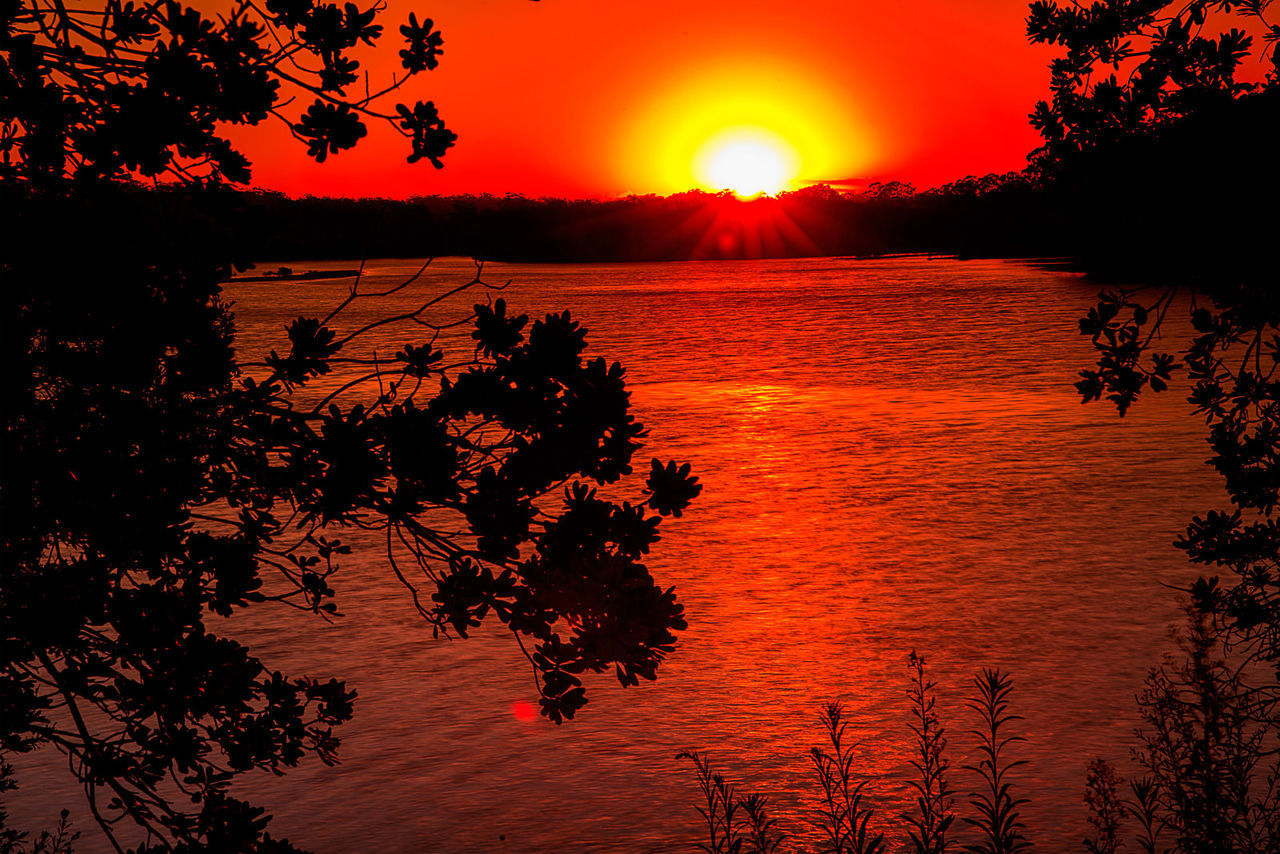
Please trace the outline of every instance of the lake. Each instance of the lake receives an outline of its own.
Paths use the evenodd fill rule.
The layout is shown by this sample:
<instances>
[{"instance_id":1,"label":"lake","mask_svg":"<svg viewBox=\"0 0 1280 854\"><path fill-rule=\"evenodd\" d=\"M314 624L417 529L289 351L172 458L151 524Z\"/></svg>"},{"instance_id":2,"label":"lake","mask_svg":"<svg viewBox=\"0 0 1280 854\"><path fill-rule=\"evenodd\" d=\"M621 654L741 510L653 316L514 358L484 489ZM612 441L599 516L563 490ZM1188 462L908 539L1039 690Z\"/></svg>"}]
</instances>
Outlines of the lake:
<instances>
[{"instance_id":1,"label":"lake","mask_svg":"<svg viewBox=\"0 0 1280 854\"><path fill-rule=\"evenodd\" d=\"M466 641L433 640L371 542L347 559L336 587L344 618L331 622L261 606L224 627L285 673L344 677L360 696L335 769L312 762L280 779L257 777L248 786L276 815L274 833L317 852L688 851L701 839L692 767L675 753L698 749L743 790L769 795L784 829L804 849L819 789L806 753L822 739L816 716L827 699L844 702L878 828L899 835L910 753L906 658L913 649L926 656L950 742L951 783L961 797L973 788L971 716L963 706L975 670L990 665L1012 673L1027 765L1013 773L1030 836L1041 851L1078 851L1087 830L1082 799L1085 766L1096 756L1127 766L1143 675L1172 646L1167 632L1181 614L1173 590L1197 574L1171 544L1192 515L1217 505L1219 491L1196 420L1180 391L1144 400L1122 420L1107 405L1082 406L1071 384L1093 356L1074 325L1099 288L1075 276L1025 263L904 258L869 261L826 259L626 265L487 265L483 274L512 308L534 314L567 308L589 329L589 352L626 365L635 412L651 431L637 461L642 480L649 456L689 461L706 488L683 518L669 521L647 564L661 585L675 585L691 625L653 683L623 690L609 675L588 679L589 706L563 727L518 713L538 696L526 661L496 624ZM242 361L287 347L283 327L295 315L322 316L344 296L351 280L231 283ZM442 259L395 297L354 303L344 324L398 312L473 276L470 260ZM11 814L47 815L62 794L51 773L25 779ZM366 265L362 288L382 290L411 276L421 263L376 260ZM440 304L434 318L453 320L486 295L480 288ZM383 356L416 337L404 329L381 331L370 341ZM294 270L344 269L353 264L298 262ZM88 837L92 830L83 806L68 799Z\"/></svg>"}]
</instances>

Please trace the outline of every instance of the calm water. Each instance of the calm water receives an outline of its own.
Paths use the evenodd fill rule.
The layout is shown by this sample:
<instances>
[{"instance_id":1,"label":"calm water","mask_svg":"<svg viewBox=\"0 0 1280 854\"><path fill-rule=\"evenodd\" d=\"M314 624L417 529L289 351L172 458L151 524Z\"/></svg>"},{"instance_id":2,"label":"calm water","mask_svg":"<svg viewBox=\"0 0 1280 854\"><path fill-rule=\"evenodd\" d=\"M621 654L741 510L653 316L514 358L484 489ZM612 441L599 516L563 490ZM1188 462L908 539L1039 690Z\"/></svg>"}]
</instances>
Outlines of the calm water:
<instances>
[{"instance_id":1,"label":"calm water","mask_svg":"<svg viewBox=\"0 0 1280 854\"><path fill-rule=\"evenodd\" d=\"M969 719L962 706L970 675L982 665L1003 667L1016 679L1015 710L1026 717L1019 783L1031 836L1043 851L1081 850L1083 769L1094 755L1124 763L1133 744L1134 696L1180 612L1168 588L1195 574L1171 544L1189 517L1217 501L1205 450L1179 394L1147 401L1122 421L1104 406L1081 407L1070 384L1091 355L1074 322L1097 288L1072 276L1007 262L813 260L594 266L490 265L485 280L512 283L501 296L521 312L568 308L588 326L591 351L626 364L638 417L652 429L641 462L651 455L691 461L706 488L684 519L670 521L649 565L661 583L676 585L691 624L657 682L624 690L604 676L589 683L590 705L564 727L517 718L515 705L537 699L527 665L510 639L496 630L466 641L434 641L371 546L348 560L337 591L346 617L332 624L257 607L235 625L267 663L292 674L341 675L360 693L356 721L344 727L343 764L331 770L313 762L280 780L257 778L251 786L277 817L276 832L318 852L687 851L700 838L691 768L673 758L680 749L699 749L744 790L766 792L802 848L817 790L805 753L820 740L815 715L828 698L845 702L882 829L897 829L908 751L905 659L913 648L925 655L940 686L940 712L951 736L954 788L968 791ZM322 315L343 297L347 281L232 284L242 358L286 345L282 326L296 314ZM470 261L436 261L418 284L388 300L354 305L350 323L399 310L471 276ZM10 809L38 814L54 802L54 778L37 775ZM394 260L366 267L369 288L398 283L417 266ZM483 294L473 293L442 306L437 318L450 319ZM373 342L386 355L411 337L402 330ZM353 265L299 263L294 269L336 269Z\"/></svg>"}]
</instances>

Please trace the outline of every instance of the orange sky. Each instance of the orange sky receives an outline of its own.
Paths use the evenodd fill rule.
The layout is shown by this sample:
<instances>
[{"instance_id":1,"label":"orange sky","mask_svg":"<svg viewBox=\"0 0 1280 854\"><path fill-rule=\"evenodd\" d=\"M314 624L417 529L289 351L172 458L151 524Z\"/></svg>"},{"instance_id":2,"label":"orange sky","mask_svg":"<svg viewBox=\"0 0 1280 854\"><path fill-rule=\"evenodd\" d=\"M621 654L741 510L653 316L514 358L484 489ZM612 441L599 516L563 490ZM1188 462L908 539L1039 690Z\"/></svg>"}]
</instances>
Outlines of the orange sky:
<instances>
[{"instance_id":1,"label":"orange sky","mask_svg":"<svg viewBox=\"0 0 1280 854\"><path fill-rule=\"evenodd\" d=\"M646 0L439 0L433 3L389 0L380 47L362 56L376 86L398 65L399 26L411 11L434 18L446 41L440 68L418 75L405 90L402 101L434 100L448 124L461 137L442 170L404 163L408 145L389 131L374 127L357 148L316 165L279 125L267 124L234 135L254 164L254 185L292 194L390 196L466 193L607 197L634 192L670 193L697 186L691 164L701 143L727 126L758 126L789 142L800 159L800 179L908 180L923 188L970 174L1018 169L1038 141L1025 116L1046 90L1051 49L1028 46L1024 34L1025 0L921 0L887 3L864 0Z\"/></svg>"}]
</instances>

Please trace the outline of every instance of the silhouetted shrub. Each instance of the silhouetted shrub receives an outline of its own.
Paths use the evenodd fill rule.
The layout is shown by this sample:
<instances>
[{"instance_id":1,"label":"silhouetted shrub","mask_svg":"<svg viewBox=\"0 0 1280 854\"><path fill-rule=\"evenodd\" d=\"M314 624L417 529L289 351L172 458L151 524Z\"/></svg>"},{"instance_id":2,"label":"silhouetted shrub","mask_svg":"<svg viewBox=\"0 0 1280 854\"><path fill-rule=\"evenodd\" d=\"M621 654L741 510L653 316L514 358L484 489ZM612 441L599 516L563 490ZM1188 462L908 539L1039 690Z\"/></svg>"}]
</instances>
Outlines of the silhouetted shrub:
<instances>
[{"instance_id":1,"label":"silhouetted shrub","mask_svg":"<svg viewBox=\"0 0 1280 854\"><path fill-rule=\"evenodd\" d=\"M1124 816L1125 808L1118 792L1120 780L1114 768L1104 760L1096 759L1089 763L1086 777L1084 801L1089 810L1088 820L1094 831L1093 836L1084 840L1085 848L1092 854L1116 854L1120 845L1120 823Z\"/></svg>"}]
</instances>

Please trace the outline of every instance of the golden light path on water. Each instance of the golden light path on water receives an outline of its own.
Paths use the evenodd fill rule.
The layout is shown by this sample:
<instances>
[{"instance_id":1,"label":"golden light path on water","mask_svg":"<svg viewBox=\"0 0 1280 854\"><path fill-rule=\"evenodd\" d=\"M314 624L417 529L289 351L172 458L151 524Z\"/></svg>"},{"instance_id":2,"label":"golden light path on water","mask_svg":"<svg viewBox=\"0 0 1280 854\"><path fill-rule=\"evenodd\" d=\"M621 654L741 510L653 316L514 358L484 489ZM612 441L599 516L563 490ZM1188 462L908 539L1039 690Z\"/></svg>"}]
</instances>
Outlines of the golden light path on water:
<instances>
[{"instance_id":1,"label":"golden light path on water","mask_svg":"<svg viewBox=\"0 0 1280 854\"><path fill-rule=\"evenodd\" d=\"M1163 583L1182 583L1194 573L1170 544L1191 515L1213 506L1218 492L1187 407L1173 394L1143 403L1122 420L1100 406L1081 407L1070 384L1090 356L1074 325L1095 288L1067 275L1005 262L809 260L582 266L493 265L486 273L514 308L535 313L567 307L588 326L590 350L625 363L637 415L651 430L640 464L651 455L690 461L706 488L687 515L668 524L647 563L660 583L676 585L691 624L654 683L622 690L607 675L587 681L591 702L573 723L557 728L530 714L536 698L528 667L510 637L492 626L466 641L434 641L385 567L378 542L359 538L336 586L345 617L333 623L259 607L226 626L285 673L344 676L361 695L335 769L311 762L279 779L258 776L249 786L277 817L276 833L321 854L351 851L684 852L700 839L692 772L676 751L700 749L742 790L767 794L798 850L811 850L818 791L806 753L821 740L815 714L827 699L843 701L878 827L901 833L911 741L907 728L906 655L918 649L939 684L939 713L950 737L956 791L971 791L972 720L963 703L974 670L999 665L1015 677L1014 712L1025 716L1014 779L1032 839L1042 852L1075 851L1087 832L1081 800L1085 766L1095 755L1126 764L1142 677L1163 651L1179 609ZM323 315L346 291L344 282L232 284L243 353L280 349L289 317ZM60 805L80 806L57 758L9 801L11 813L54 817ZM353 327L470 277L470 261L444 258L395 304L353 306ZM379 261L368 264L369 287L383 290L415 271L413 261ZM381 354L397 350L407 333L382 328L373 342ZM442 318L464 313L480 295L467 294L442 307ZM294 263L293 269L342 269L351 263Z\"/></svg>"}]
</instances>

